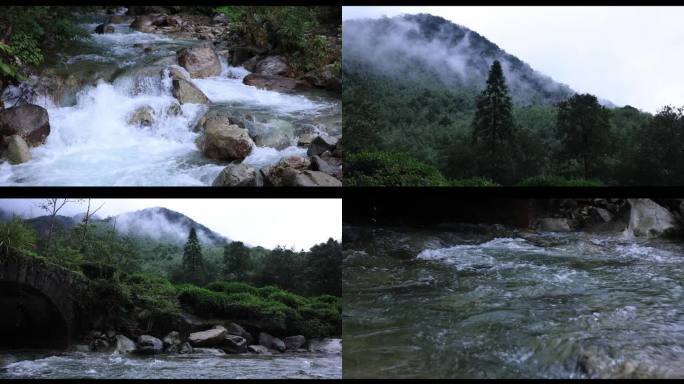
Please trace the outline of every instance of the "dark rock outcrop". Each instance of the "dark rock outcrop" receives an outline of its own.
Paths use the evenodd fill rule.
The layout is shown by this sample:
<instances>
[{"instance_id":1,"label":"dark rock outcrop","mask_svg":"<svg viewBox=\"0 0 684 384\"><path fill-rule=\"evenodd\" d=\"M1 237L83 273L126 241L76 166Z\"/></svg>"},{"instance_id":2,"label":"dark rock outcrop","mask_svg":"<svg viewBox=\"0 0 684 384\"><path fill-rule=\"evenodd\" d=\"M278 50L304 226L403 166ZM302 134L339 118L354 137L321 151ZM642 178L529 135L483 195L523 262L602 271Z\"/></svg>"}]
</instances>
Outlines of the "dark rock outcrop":
<instances>
[{"instance_id":1,"label":"dark rock outcrop","mask_svg":"<svg viewBox=\"0 0 684 384\"><path fill-rule=\"evenodd\" d=\"M0 111L0 135L4 136L19 135L31 146L37 146L44 143L50 132L49 118L47 110L39 106L31 104L25 104Z\"/></svg>"}]
</instances>

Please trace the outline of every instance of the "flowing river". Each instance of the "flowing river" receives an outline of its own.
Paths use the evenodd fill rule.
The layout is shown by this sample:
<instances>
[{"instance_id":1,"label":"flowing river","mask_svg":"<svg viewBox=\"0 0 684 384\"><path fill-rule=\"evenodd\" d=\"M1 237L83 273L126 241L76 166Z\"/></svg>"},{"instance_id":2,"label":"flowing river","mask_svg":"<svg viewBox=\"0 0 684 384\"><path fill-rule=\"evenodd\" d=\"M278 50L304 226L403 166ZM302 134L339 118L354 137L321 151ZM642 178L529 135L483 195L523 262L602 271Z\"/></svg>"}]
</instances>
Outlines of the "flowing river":
<instances>
[{"instance_id":1,"label":"flowing river","mask_svg":"<svg viewBox=\"0 0 684 384\"><path fill-rule=\"evenodd\" d=\"M276 131L290 143L276 147L255 147L245 163L256 168L277 163L282 156L306 154L306 149L296 146L299 135L324 132L333 135L341 135L341 102L325 92L309 91L290 95L243 85L242 80L249 72L241 67L230 67L224 61L221 76L192 80L212 101L212 105L184 104L180 115L168 114L168 108L177 102L171 94L171 82L163 79L160 74L167 66L175 64L175 51L198 42L173 39L163 35L133 31L125 24L118 24L112 34L92 34L89 39L78 40L51 62L50 67L55 73L62 74L71 83L83 82L87 85L56 100L40 94L33 102L48 109L51 131L45 144L32 149L32 160L15 166L5 162L0 165L0 184L5 185L199 185L210 185L226 164L206 159L197 148L195 141L199 135L193 129L198 119L209 109L228 109L233 113L250 116L259 133ZM155 119L151 126L143 127L129 124L129 119L135 110L146 105L154 110ZM18 89L12 88L4 96L9 106ZM93 31L98 23L83 24L86 30ZM137 43L152 49L146 53Z\"/></svg>"},{"instance_id":2,"label":"flowing river","mask_svg":"<svg viewBox=\"0 0 684 384\"><path fill-rule=\"evenodd\" d=\"M362 230L365 234L374 233L370 239L345 243L344 293L344 377L445 378L683 378L684 371L684 246L674 242L628 238L622 234L606 235L579 233L532 233L492 227L485 230L456 232L443 230ZM398 244L412 250L412 257L387 250Z\"/></svg>"},{"instance_id":3,"label":"flowing river","mask_svg":"<svg viewBox=\"0 0 684 384\"><path fill-rule=\"evenodd\" d=\"M123 356L109 353L101 353L30 351L7 353L0 353L0 378L97 378L120 379L239 379L311 378L325 379L340 379L342 375L341 345L338 340L329 340L325 352L307 353L287 353L268 356L247 354L241 355L224 355L216 356L204 354L176 355L159 355L152 357Z\"/></svg>"}]
</instances>

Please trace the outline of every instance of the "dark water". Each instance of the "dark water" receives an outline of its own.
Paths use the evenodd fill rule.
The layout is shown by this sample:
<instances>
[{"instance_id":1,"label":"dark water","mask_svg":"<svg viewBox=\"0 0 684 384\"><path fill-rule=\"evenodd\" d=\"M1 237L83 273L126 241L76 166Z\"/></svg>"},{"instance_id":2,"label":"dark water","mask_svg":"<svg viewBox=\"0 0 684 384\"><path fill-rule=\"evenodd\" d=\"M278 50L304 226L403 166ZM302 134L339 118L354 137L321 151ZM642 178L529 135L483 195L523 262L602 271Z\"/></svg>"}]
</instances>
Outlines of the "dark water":
<instances>
[{"instance_id":1,"label":"dark water","mask_svg":"<svg viewBox=\"0 0 684 384\"><path fill-rule=\"evenodd\" d=\"M525 378L656 378L684 377L684 248L679 244L656 240L636 240L617 235L604 235L512 232L495 236L448 234L453 243L444 244L445 233L397 231L382 240L346 245L344 315L344 377ZM411 242L435 249L414 248L416 259L403 259L386 255L385 248Z\"/></svg>"},{"instance_id":2,"label":"dark water","mask_svg":"<svg viewBox=\"0 0 684 384\"><path fill-rule=\"evenodd\" d=\"M124 356L108 353L92 353L72 352L66 353L41 351L41 352L0 353L0 378L114 378L137 379L168 378L189 378L196 379L205 378L218 379L249 378L256 379L279 378L307 378L338 379L342 377L342 362L339 348L325 353L312 353L280 354L268 356L247 354L243 355L227 355L215 356L203 354L181 355L160 355L151 357ZM334 342L339 346L339 340Z\"/></svg>"}]
</instances>

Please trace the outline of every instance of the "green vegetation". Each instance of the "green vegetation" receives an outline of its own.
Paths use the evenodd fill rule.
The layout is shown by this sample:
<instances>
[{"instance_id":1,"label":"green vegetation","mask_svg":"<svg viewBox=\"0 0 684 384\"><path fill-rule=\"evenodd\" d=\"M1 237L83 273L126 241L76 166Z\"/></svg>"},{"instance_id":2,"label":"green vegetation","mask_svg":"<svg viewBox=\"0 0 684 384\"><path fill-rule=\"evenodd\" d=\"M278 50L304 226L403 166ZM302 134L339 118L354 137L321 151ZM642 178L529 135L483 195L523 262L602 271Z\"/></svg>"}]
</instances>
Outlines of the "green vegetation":
<instances>
[{"instance_id":1,"label":"green vegetation","mask_svg":"<svg viewBox=\"0 0 684 384\"><path fill-rule=\"evenodd\" d=\"M233 26L245 36L251 44L259 48L268 49L286 56L293 69L300 74L304 73L327 64L335 63L339 65L341 52L338 45L330 41L328 35L332 33L338 35L340 30L341 11L340 7L331 7L315 6L311 7L293 6L225 6L215 9L220 13L225 14Z\"/></svg>"},{"instance_id":2,"label":"green vegetation","mask_svg":"<svg viewBox=\"0 0 684 384\"><path fill-rule=\"evenodd\" d=\"M64 46L65 42L77 37L87 36L87 33L77 26L74 22L71 8L62 6L3 6L0 18L0 94L10 82L22 79L29 67L37 66L43 63L46 50L57 50Z\"/></svg>"},{"instance_id":3,"label":"green vegetation","mask_svg":"<svg viewBox=\"0 0 684 384\"><path fill-rule=\"evenodd\" d=\"M417 68L406 77L390 73L373 73L357 67L355 61L345 62L343 91L345 146L349 152L345 162L345 186L445 186L478 185L477 178L488 178L493 185L564 186L631 185L679 185L684 183L684 121L681 109L666 106L654 116L629 106L610 109L601 106L594 95L575 95L555 105L529 104L514 104L509 110L504 75L492 67L488 84L482 84L484 91L466 86L448 88L432 75Z\"/></svg>"},{"instance_id":4,"label":"green vegetation","mask_svg":"<svg viewBox=\"0 0 684 384\"><path fill-rule=\"evenodd\" d=\"M225 246L201 245L195 230L191 230L185 246L153 240L143 236L122 236L116 232L109 221L90 221L90 230L84 233L82 225L67 230L57 224L53 229L51 252L47 257L35 251L44 249L50 217L31 224L43 229L40 235L25 221L17 216L0 224L0 255L16 252L64 267L90 279L93 285L91 300L98 311L113 324L131 322L131 315L143 308L147 313L146 326L148 331L183 311L190 311L205 317L221 318L265 327L276 333L304 334L309 337L341 335L341 277L342 249L340 243L331 239L313 247L307 252L278 247L270 251L260 247L248 248L243 243L235 242ZM234 251L248 259L249 268L239 280L224 264L233 265L230 258L224 260L223 255ZM205 273L191 276L192 264L203 265Z\"/></svg>"}]
</instances>

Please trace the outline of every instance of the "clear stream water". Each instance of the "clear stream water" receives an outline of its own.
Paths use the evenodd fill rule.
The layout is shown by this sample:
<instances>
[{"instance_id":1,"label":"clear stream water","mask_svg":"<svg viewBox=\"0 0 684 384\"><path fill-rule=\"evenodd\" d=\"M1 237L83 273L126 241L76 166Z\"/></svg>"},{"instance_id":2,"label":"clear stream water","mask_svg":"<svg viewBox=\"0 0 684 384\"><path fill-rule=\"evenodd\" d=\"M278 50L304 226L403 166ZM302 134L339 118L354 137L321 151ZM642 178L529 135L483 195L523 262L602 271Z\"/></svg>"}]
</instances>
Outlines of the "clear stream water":
<instances>
[{"instance_id":1,"label":"clear stream water","mask_svg":"<svg viewBox=\"0 0 684 384\"><path fill-rule=\"evenodd\" d=\"M45 96L37 98L37 103L48 109L51 131L45 145L32 149L33 160L20 165L0 164L0 185L209 185L226 164L209 160L200 153L195 144L198 133L191 132L196 122L209 108L225 108L241 113L248 113L266 130L283 130L290 139L290 146L285 148L255 147L245 163L257 167L274 164L283 156L305 154L306 150L295 145L301 133L327 132L334 135L341 134L341 102L322 92L287 94L258 89L243 84L241 79L249 73L243 68L233 68L224 63L221 76L191 80L215 103L210 107L194 104L183 104L181 116L167 115L166 110L176 101L171 94L171 81L163 81L159 72L175 61L175 51L197 42L172 39L162 35L137 32L123 24L115 26L115 33L102 35L92 34L90 38L75 42L50 65L54 70L94 84L86 86L73 96L58 100L59 104ZM148 104L154 109L156 121L149 128L128 124L128 120L135 109ZM142 49L134 47L137 42L155 50L144 54ZM97 23L84 24L86 30L93 31Z\"/></svg>"},{"instance_id":2,"label":"clear stream water","mask_svg":"<svg viewBox=\"0 0 684 384\"><path fill-rule=\"evenodd\" d=\"M684 247L680 244L659 240L637 240L618 235L500 232L495 236L406 230L393 231L381 241L345 244L344 290L344 377L518 378L684 378ZM385 243L419 243L412 259L387 256Z\"/></svg>"},{"instance_id":3,"label":"clear stream water","mask_svg":"<svg viewBox=\"0 0 684 384\"><path fill-rule=\"evenodd\" d=\"M202 379L234 379L303 378L340 379L342 375L342 365L339 340L332 340L328 345L338 346L325 352L309 353L290 353L267 356L250 354L213 356L204 354L178 355L159 355L152 357L124 356L108 353L99 353L32 351L5 353L0 352L0 378L97 378L120 379L178 379L183 378Z\"/></svg>"}]
</instances>

